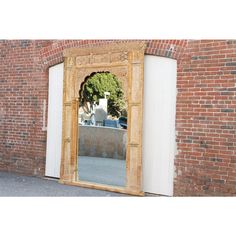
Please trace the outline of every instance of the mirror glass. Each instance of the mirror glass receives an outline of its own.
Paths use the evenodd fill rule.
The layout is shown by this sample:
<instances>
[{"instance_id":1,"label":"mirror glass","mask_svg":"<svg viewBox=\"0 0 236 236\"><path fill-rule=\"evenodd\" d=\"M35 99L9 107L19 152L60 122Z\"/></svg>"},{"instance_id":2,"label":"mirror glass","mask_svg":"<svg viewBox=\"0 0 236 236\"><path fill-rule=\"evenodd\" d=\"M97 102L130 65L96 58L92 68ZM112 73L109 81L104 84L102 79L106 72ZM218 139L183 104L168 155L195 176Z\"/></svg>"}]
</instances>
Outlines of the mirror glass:
<instances>
[{"instance_id":1,"label":"mirror glass","mask_svg":"<svg viewBox=\"0 0 236 236\"><path fill-rule=\"evenodd\" d=\"M78 180L95 183L116 186L126 186L126 158L127 136L127 110L128 106L127 99L123 90L122 84L117 77L109 72L96 72L85 78L84 82L81 85L79 93L78 124L79 133L78 142Z\"/></svg>"}]
</instances>

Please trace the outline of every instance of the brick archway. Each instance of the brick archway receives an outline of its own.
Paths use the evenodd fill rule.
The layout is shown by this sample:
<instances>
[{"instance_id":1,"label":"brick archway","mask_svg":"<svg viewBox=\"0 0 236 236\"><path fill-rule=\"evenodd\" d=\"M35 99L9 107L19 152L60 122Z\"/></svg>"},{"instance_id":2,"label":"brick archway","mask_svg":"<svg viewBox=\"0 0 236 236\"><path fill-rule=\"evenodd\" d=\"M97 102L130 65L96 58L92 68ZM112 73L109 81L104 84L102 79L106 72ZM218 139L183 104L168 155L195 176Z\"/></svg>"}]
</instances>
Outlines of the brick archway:
<instances>
[{"instance_id":1,"label":"brick archway","mask_svg":"<svg viewBox=\"0 0 236 236\"><path fill-rule=\"evenodd\" d=\"M57 40L59 41L54 41L50 43L46 46L41 49L40 52L42 58L43 64L44 69L59 63L63 62L63 50L67 48L84 48L94 46L101 46L108 45L113 42L136 42L140 40ZM144 54L159 56L166 57L178 60L180 60L185 52L189 40L145 40L147 46Z\"/></svg>"}]
</instances>

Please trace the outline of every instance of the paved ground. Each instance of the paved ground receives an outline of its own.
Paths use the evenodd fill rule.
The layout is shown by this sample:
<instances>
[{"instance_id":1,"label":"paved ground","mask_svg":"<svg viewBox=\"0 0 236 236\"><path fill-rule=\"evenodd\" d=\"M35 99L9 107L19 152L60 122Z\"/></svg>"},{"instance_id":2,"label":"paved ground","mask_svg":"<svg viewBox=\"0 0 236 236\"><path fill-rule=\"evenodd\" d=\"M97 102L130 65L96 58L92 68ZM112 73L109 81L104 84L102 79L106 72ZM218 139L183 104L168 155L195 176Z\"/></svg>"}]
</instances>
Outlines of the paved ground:
<instances>
[{"instance_id":1,"label":"paved ground","mask_svg":"<svg viewBox=\"0 0 236 236\"><path fill-rule=\"evenodd\" d=\"M92 196L96 197L109 196L116 196L114 197L123 196L128 196L128 195L109 192L85 188L70 186L59 184L56 180L52 180L35 177L31 177L15 174L4 172L0 172L0 197L6 196L10 197L11 196L15 197L26 196L32 197L36 196L42 196L46 197L55 196L66 196L70 197L75 196L85 196L83 197Z\"/></svg>"},{"instance_id":2,"label":"paved ground","mask_svg":"<svg viewBox=\"0 0 236 236\"><path fill-rule=\"evenodd\" d=\"M79 156L78 162L79 172L79 176L80 180L82 180L97 183L118 186L125 186L126 180L126 162L125 160L121 160L109 158L95 157L83 156Z\"/></svg>"}]
</instances>

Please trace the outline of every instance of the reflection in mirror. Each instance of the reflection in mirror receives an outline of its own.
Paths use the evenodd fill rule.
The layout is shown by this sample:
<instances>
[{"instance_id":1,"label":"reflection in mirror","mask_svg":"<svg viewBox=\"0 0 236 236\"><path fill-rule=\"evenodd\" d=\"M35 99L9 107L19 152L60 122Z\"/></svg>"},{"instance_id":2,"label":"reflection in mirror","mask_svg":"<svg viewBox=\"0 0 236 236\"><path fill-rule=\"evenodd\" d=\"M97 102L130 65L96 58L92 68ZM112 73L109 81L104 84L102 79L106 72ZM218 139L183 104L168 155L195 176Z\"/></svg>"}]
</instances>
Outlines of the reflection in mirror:
<instances>
[{"instance_id":1,"label":"reflection in mirror","mask_svg":"<svg viewBox=\"0 0 236 236\"><path fill-rule=\"evenodd\" d=\"M98 72L86 77L80 88L79 97L78 121L79 129L78 178L80 181L84 181L115 186L126 186L126 157L127 135L127 101L125 97L121 82L112 74L109 72Z\"/></svg>"}]
</instances>

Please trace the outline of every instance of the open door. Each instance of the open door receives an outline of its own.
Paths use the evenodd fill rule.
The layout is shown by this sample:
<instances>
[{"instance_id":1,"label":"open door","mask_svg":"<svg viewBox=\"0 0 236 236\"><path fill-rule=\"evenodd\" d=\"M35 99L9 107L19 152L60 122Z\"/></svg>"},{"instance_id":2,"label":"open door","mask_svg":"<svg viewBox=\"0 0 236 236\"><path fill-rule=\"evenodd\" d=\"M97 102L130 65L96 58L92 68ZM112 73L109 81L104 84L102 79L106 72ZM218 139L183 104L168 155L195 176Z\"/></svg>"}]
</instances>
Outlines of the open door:
<instances>
[{"instance_id":1,"label":"open door","mask_svg":"<svg viewBox=\"0 0 236 236\"><path fill-rule=\"evenodd\" d=\"M46 161L45 176L59 178L60 174L61 153L62 131L62 118L63 86L63 72L64 64L63 63L56 65L49 68L49 81L48 104L48 112L47 135L47 142Z\"/></svg>"},{"instance_id":2,"label":"open door","mask_svg":"<svg viewBox=\"0 0 236 236\"><path fill-rule=\"evenodd\" d=\"M152 56L146 55L144 61L144 114L143 137L143 191L145 192L164 195L173 195L173 179L174 169L175 145L175 125L176 103L176 88L177 66L176 60L162 57Z\"/></svg>"}]
</instances>

